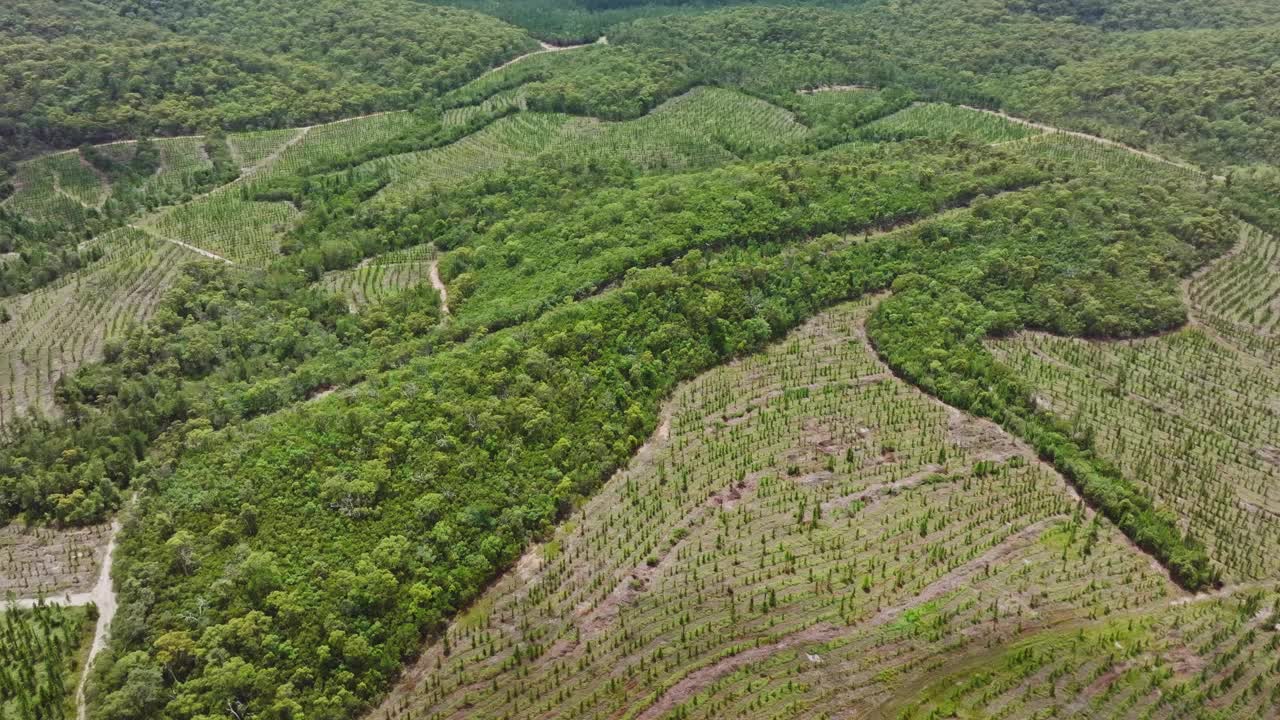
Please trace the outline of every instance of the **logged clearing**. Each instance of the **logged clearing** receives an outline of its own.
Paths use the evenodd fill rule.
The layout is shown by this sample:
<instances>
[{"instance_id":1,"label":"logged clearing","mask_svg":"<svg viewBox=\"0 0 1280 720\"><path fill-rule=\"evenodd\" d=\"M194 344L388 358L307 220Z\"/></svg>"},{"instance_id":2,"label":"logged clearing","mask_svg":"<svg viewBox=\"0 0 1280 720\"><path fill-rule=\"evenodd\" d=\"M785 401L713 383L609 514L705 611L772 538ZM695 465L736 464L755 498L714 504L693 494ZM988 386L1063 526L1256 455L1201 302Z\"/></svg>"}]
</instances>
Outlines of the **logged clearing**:
<instances>
[{"instance_id":1,"label":"logged clearing","mask_svg":"<svg viewBox=\"0 0 1280 720\"><path fill-rule=\"evenodd\" d=\"M947 138L957 134L979 142L992 143L1009 142L1039 135L1041 131L1002 117L969 108L941 103L917 103L898 112L870 123L859 130L859 135L864 139L884 141L913 137Z\"/></svg>"},{"instance_id":2,"label":"logged clearing","mask_svg":"<svg viewBox=\"0 0 1280 720\"><path fill-rule=\"evenodd\" d=\"M783 108L736 91L717 88L696 88L662 104L646 115L633 121L605 122L589 119L575 120L562 152L565 156L576 159L624 158L638 166L649 169L680 169L717 166L747 156L767 154L803 140L809 131Z\"/></svg>"},{"instance_id":3,"label":"logged clearing","mask_svg":"<svg viewBox=\"0 0 1280 720\"><path fill-rule=\"evenodd\" d=\"M415 246L404 250L383 254L351 270L335 271L326 274L319 284L328 290L345 298L353 312L374 304L403 289L428 281L435 254L433 249L427 246Z\"/></svg>"},{"instance_id":4,"label":"logged clearing","mask_svg":"<svg viewBox=\"0 0 1280 720\"><path fill-rule=\"evenodd\" d=\"M1273 578L1280 569L1280 425L1280 371L1198 328L1193 327L1164 336L1125 342L1093 342L1031 333L991 343L995 355L1037 386L1037 401L1063 418L1070 418L1074 432L1154 497L1158 506L1172 513L1182 527L1206 543L1217 566L1229 582Z\"/></svg>"},{"instance_id":5,"label":"logged clearing","mask_svg":"<svg viewBox=\"0 0 1280 720\"><path fill-rule=\"evenodd\" d=\"M1040 629L1101 619L1136 606L1167 603L1178 592L1150 558L1134 550L1118 531L1080 506L1061 479L996 427L951 410L891 376L865 344L862 328L873 299L825 312L767 350L707 373L677 390L653 439L593 499L529 554L426 651L372 718L459 718L845 716L870 711L957 653L1002 647Z\"/></svg>"},{"instance_id":6,"label":"logged clearing","mask_svg":"<svg viewBox=\"0 0 1280 720\"><path fill-rule=\"evenodd\" d=\"M1232 253L1198 273L1186 286L1194 318L1227 342L1243 349L1273 365L1280 359L1280 240L1249 224L1242 224L1240 238Z\"/></svg>"},{"instance_id":7,"label":"logged clearing","mask_svg":"<svg viewBox=\"0 0 1280 720\"><path fill-rule=\"evenodd\" d=\"M937 668L935 681L900 697L879 715L907 719L948 717L1021 718L1067 718L1128 717L1167 720L1195 717L1271 718L1280 711L1280 596L1273 587L1135 613L1070 631L1046 631L977 658L957 658Z\"/></svg>"},{"instance_id":8,"label":"logged clearing","mask_svg":"<svg viewBox=\"0 0 1280 720\"><path fill-rule=\"evenodd\" d=\"M562 135L569 116L543 113L521 113L499 119L477 132L441 148L381 158L361 166L360 171L370 173L386 170L390 173L391 183L379 194L379 201L385 203L401 202L434 186L458 183L479 173L500 168L515 161L530 159L557 142Z\"/></svg>"},{"instance_id":9,"label":"logged clearing","mask_svg":"<svg viewBox=\"0 0 1280 720\"><path fill-rule=\"evenodd\" d=\"M739 92L715 88L697 88L667 101L639 119L613 122L550 113L522 112L501 118L463 139L440 148L381 158L362 165L359 170L367 174L387 170L392 180L379 195L378 202L391 207L437 187L455 185L481 173L536 158L543 162L613 161L623 159L646 171L681 170L722 165L742 157L776 152L806 138L808 130L785 109ZM462 125L473 117L505 107L525 108L521 90L496 95L479 104L446 112L445 124Z\"/></svg>"},{"instance_id":10,"label":"logged clearing","mask_svg":"<svg viewBox=\"0 0 1280 720\"><path fill-rule=\"evenodd\" d=\"M386 140L402 130L410 120L406 113L385 113L287 131L276 131L228 136L228 147L245 162L250 162L249 168L236 180L179 205L168 207L139 219L135 224L157 238L193 247L219 259L252 266L265 266L278 256L280 241L300 215L299 209L286 202L264 202L251 199L255 189L274 178L294 172L306 166Z\"/></svg>"},{"instance_id":11,"label":"logged clearing","mask_svg":"<svg viewBox=\"0 0 1280 720\"><path fill-rule=\"evenodd\" d=\"M100 261L41 289L4 301L11 320L0 325L0 428L29 412L54 413L53 387L58 378L69 374L84 363L100 359L104 342L148 318L176 276L182 263L201 257L173 244L155 240L132 228L119 229L94 240L105 254Z\"/></svg>"},{"instance_id":12,"label":"logged clearing","mask_svg":"<svg viewBox=\"0 0 1280 720\"><path fill-rule=\"evenodd\" d=\"M0 596L14 595L20 598L49 597L87 592L96 584L111 529L105 524L66 529L39 527L25 527L17 522L0 529Z\"/></svg>"}]
</instances>

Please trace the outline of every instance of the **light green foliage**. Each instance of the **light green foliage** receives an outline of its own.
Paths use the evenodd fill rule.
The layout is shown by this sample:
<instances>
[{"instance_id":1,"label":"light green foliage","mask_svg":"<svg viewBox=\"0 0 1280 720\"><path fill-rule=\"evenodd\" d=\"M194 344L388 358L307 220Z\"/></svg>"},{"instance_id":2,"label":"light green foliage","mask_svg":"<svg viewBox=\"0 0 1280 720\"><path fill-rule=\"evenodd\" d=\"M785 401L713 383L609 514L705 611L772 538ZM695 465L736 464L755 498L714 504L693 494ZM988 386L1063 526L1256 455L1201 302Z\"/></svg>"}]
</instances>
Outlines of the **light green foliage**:
<instances>
[{"instance_id":1,"label":"light green foliage","mask_svg":"<svg viewBox=\"0 0 1280 720\"><path fill-rule=\"evenodd\" d=\"M19 150L72 145L113 136L187 133L213 127L242 131L297 126L381 109L413 107L427 96L454 88L508 58L536 47L536 43L520 30L485 15L402 0L373 0L356 6L336 0L281 0L268 4L235 0L217 0L197 7L182 3L111 0L102 3L37 1L0 9L0 57L15 82L0 101L0 110Z\"/></svg>"},{"instance_id":2,"label":"light green foliage","mask_svg":"<svg viewBox=\"0 0 1280 720\"><path fill-rule=\"evenodd\" d=\"M86 647L92 635L93 623L96 613L92 609L41 606L27 610L8 609L0 613L0 715L17 720L68 720L75 717L75 690Z\"/></svg>"},{"instance_id":3,"label":"light green foliage","mask_svg":"<svg viewBox=\"0 0 1280 720\"><path fill-rule=\"evenodd\" d=\"M412 123L412 118L406 113L389 113L290 131L288 136L250 137L256 148L247 157L266 152L252 166L253 174L241 183L216 189L187 203L165 209L142 220L140 226L157 238L181 241L236 263L264 267L278 257L281 239L299 213L290 203L251 199L256 189L315 164L325 163L394 138ZM233 147L238 141L234 134L228 141Z\"/></svg>"},{"instance_id":4,"label":"light green foliage","mask_svg":"<svg viewBox=\"0 0 1280 720\"><path fill-rule=\"evenodd\" d=\"M23 164L19 169L17 191L0 208L0 242L19 253L19 261L7 265L0 277L0 291L8 295L39 289L97 261L101 237L114 232L148 209L189 199L196 192L218 182L204 148L202 138L173 138L162 140L86 147L79 151L46 156Z\"/></svg>"}]
</instances>

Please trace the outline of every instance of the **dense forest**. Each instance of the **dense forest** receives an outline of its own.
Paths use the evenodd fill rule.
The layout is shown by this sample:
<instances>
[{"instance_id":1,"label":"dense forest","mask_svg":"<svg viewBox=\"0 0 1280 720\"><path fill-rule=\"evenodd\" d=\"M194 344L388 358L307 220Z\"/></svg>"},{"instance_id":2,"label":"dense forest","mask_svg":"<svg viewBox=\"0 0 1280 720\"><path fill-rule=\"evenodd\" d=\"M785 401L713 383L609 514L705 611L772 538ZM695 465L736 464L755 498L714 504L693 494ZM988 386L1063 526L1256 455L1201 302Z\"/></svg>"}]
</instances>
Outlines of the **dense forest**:
<instances>
[{"instance_id":1,"label":"dense forest","mask_svg":"<svg viewBox=\"0 0 1280 720\"><path fill-rule=\"evenodd\" d=\"M409 108L431 94L452 88L510 57L537 46L525 33L486 16L400 0L383 0L354 7L340 2L285 2L266 5L235 0L217 3L54 2L42 0L0 7L0 59L9 70L0 99L0 133L10 160L40 149L134 137L188 133L216 127L226 130L293 126L391 108Z\"/></svg>"},{"instance_id":2,"label":"dense forest","mask_svg":"<svg viewBox=\"0 0 1280 720\"><path fill-rule=\"evenodd\" d=\"M756 3L610 0L318 1L36 0L0 9L0 149L2 199L22 193L23 170L44 153L110 196L89 203L49 180L66 211L35 221L13 203L0 205L0 326L43 301L37 290L100 291L83 273L101 266L122 230L195 252L142 315L48 387L56 412L9 422L0 449L0 522L59 528L123 521L113 575L120 606L86 689L89 717L104 720L247 718L336 720L366 713L421 650L536 542L577 511L660 426L659 407L681 382L776 342L825 308L879 294L865 333L892 375L1019 438L1187 593L1213 590L1223 579L1204 543L991 351L990 340L1029 331L1104 341L1170 332L1188 323L1182 283L1237 242L1241 220L1280 233L1280 21L1263 0L1128 2L1041 0ZM703 110L715 161L685 163L573 152L608 133L647 132L640 121L709 86L795 132L732 133L727 119ZM218 191L242 207L275 208L268 261L238 264L143 222ZM532 115L555 127L561 141L388 194L410 168L451 163L445 152L504 152L495 134ZM423 281L362 307L323 284L341 274L366 272L389 254L422 249ZM280 162L316 123L392 111L393 129ZM157 191L155 178L171 168L159 143L186 134L197 163ZM1165 160L1020 124L972 108L998 110L1160 154ZM803 92L830 86L863 88L853 99L815 101ZM295 131L233 139L229 132L288 128ZM253 174L277 160L285 169L259 181ZM688 126L652 126L690 142ZM539 42L592 45L554 53ZM77 615L62 645L83 635Z\"/></svg>"},{"instance_id":3,"label":"dense forest","mask_svg":"<svg viewBox=\"0 0 1280 720\"><path fill-rule=\"evenodd\" d=\"M839 3L792 8L683 4L605 6L553 3L564 12L543 13L541 3L511 3L508 20L556 41L590 41L606 33L614 50L557 72L577 93L600 93L596 100L563 101L562 109L608 118L637 113L694 83L720 83L774 91L833 82L897 83L931 95L1015 110L1216 165L1276 162L1276 22L1266 2L1068 3L984 0L975 2ZM234 0L200 3L77 0L73 3L27 2L0 10L0 56L11 70L0 106L0 132L10 159L47 147L66 147L123 137L190 132L214 126L231 129L289 126L381 109L413 107L536 45L529 33L481 14L432 7L406 0L379 0L356 9L337 2L256 4ZM637 98L626 83L648 76L658 63L656 96ZM594 19L586 34L570 31L580 15Z\"/></svg>"}]
</instances>

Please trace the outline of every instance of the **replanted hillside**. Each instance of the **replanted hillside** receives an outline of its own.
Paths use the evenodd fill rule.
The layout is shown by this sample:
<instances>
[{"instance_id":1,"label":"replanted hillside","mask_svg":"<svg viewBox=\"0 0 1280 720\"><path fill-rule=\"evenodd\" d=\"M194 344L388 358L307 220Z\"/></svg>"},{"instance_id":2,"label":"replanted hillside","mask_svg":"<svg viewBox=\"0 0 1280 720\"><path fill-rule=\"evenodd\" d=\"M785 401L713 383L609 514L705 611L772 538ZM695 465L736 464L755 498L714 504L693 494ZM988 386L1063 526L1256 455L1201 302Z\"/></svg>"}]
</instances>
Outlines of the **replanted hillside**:
<instances>
[{"instance_id":1,"label":"replanted hillside","mask_svg":"<svg viewBox=\"0 0 1280 720\"><path fill-rule=\"evenodd\" d=\"M91 266L36 291L8 300L4 305L10 319L0 328L0 427L10 427L32 416L59 412L54 403L57 385L85 364L99 360L108 343L150 318L177 276L181 265L202 256L176 245L158 241L137 230L128 227L105 235L97 241L102 257Z\"/></svg>"},{"instance_id":2,"label":"replanted hillside","mask_svg":"<svg viewBox=\"0 0 1280 720\"><path fill-rule=\"evenodd\" d=\"M0 613L0 683L0 711L7 717L65 720L76 717L74 697L77 678L85 657L85 650L92 635L94 613L91 609L42 606L25 610L7 610Z\"/></svg>"},{"instance_id":3,"label":"replanted hillside","mask_svg":"<svg viewBox=\"0 0 1280 720\"><path fill-rule=\"evenodd\" d=\"M751 7L559 4L540 27L617 22L562 53L489 16L401 0L371 3L110 1L92 6L38 4L0 11L0 42L35 47L14 85L24 109L0 134L30 143L174 133L184 136L89 145L24 161L0 195L0 322L1 516L9 525L2 579L28 607L40 591L71 592L100 566L103 617L82 707L90 719L668 717L1185 717L1204 707L1222 719L1274 715L1275 483L1273 261L1271 35L1251 0L1198 10L1178 0L1101 5L998 0ZM66 653L48 641L22 663L58 664ZM119 528L108 564L89 529ZM509 5L511 17L547 5L531 0Z\"/></svg>"},{"instance_id":4,"label":"replanted hillside","mask_svg":"<svg viewBox=\"0 0 1280 720\"><path fill-rule=\"evenodd\" d=\"M766 349L680 386L665 407L657 430L637 456L549 539L535 547L429 649L372 718L735 717L862 714L873 710L942 661L975 652L991 653L1038 628L1076 624L1161 601L1175 590L1114 528L1091 518L1059 477L998 428L933 402L888 373L866 343L862 328L874 299L826 311Z\"/></svg>"},{"instance_id":5,"label":"replanted hillside","mask_svg":"<svg viewBox=\"0 0 1280 720\"><path fill-rule=\"evenodd\" d=\"M1266 717L1280 711L1280 669L1273 660L1280 643L1275 625L1280 610L1274 586L1266 586L1129 613L1073 632L1045 631L991 654L982 665L964 657L938 666L934 682L918 684L883 710L901 718L926 718L949 714L956 716L1093 718L1138 716L1165 719L1201 716L1239 718Z\"/></svg>"},{"instance_id":6,"label":"replanted hillside","mask_svg":"<svg viewBox=\"0 0 1280 720\"><path fill-rule=\"evenodd\" d=\"M1211 556L1228 581L1255 581L1277 576L1276 557L1272 550L1280 541L1280 464L1275 449L1280 446L1280 426L1271 405L1280 394L1280 381L1273 369L1213 340L1200 330L1187 330L1169 336L1130 343L1094 343L1033 334L996 345L998 356L1036 387L1037 401L1069 421L1072 433L1089 444L1170 511L1184 529L1205 540Z\"/></svg>"},{"instance_id":7,"label":"replanted hillside","mask_svg":"<svg viewBox=\"0 0 1280 720\"><path fill-rule=\"evenodd\" d=\"M1190 268L1231 240L1193 191L1173 184L1156 189L1102 174L978 201L973 208L861 243L830 235L787 243L760 240L706 254L699 249L671 266L636 273L593 299L554 309L538 319L418 358L359 389L210 435L179 455L173 472L143 496L139 524L125 529L118 566L129 577L155 567L145 585L123 588L122 612L144 612L145 624L119 634L97 677L96 705L111 708L129 691L122 669L154 663L143 639L150 633L183 633L204 652L230 648L238 660L197 663L171 686L187 703L212 703L203 678L228 670L224 662L248 663L257 674L280 678L308 671L328 678L323 700L308 690L292 700L320 715L340 715L373 701L371 688L384 686L424 632L450 616L579 496L590 493L656 427L658 400L676 383L762 342L824 306L886 286L912 269L950 287L965 287L988 309L964 319L988 333L991 321L1074 327L1088 318L1053 314L1057 294L1090 288L1100 302L1120 307L1161 298L1163 314L1116 314L1157 327L1179 320L1176 278L1086 273L1107 230L1048 213L1050 206L1084 218L1105 198L1128 198L1112 223L1147 217L1132 253L1160 252ZM342 647L341 671L306 653L291 660L242 645L225 646L220 630L191 636L179 620L196 597L215 587L208 627L230 627L248 621L298 647ZM1208 576L1194 542L1167 533L1158 514L1125 529L1160 540L1147 548L1176 567L1175 576L1194 587ZM971 155L989 179L1003 174L1014 185L1036 182L1038 173L1005 152L959 143L953 152ZM996 271L999 256L1022 257L1032 241L1042 250L1057 238L1025 296L996 292L1019 275ZM1192 245L1159 228L1204 212ZM825 185L794 184L797 207L820 206ZM842 171L817 158L815 172L877 174L873 165ZM278 693L251 693L246 708L284 701ZM256 579L247 585L216 585L226 573ZM963 280L953 274L973 267L988 268L979 279ZM918 279L898 284L904 297L918 298ZM302 617L325 617L323 638ZM1140 332L1141 326L1113 326L1111 332ZM1033 232L1009 231L1025 221ZM414 551L409 536L427 539Z\"/></svg>"},{"instance_id":8,"label":"replanted hillside","mask_svg":"<svg viewBox=\"0 0 1280 720\"><path fill-rule=\"evenodd\" d=\"M395 210L411 198L467 182L474 175L536 159L562 166L625 161L652 172L733 162L741 155L768 156L799 146L831 124L825 116L805 127L783 109L731 91L698 89L637 120L607 123L528 113L499 117L481 107L467 121L402 113L388 113L302 128L93 146L28 162L20 167L21 188L0 207L16 222L18 252L4 266L15 292L36 282L45 284L4 303L11 320L0 335L12 359L1 412L7 425L29 411L54 413L54 384L84 363L100 359L105 340L148 318L182 263L202 259L264 268L305 247L301 260L310 273L351 272L357 261L388 248L312 243L291 236L302 208L312 210L310 197L274 194L276 185L293 186L334 167L354 166L359 176L371 178L379 206ZM378 276L395 287L425 279L425 264L415 271ZM407 253L427 240L418 235L405 239Z\"/></svg>"}]
</instances>

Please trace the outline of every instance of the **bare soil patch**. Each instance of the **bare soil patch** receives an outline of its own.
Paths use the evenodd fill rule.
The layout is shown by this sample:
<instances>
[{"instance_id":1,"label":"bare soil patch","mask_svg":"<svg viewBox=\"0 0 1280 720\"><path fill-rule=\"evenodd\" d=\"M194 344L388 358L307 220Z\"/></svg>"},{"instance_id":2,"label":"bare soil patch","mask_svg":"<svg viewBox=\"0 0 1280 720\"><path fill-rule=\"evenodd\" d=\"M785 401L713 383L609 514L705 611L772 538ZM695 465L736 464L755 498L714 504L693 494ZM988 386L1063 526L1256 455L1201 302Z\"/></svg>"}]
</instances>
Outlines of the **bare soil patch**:
<instances>
[{"instance_id":1,"label":"bare soil patch","mask_svg":"<svg viewBox=\"0 0 1280 720\"><path fill-rule=\"evenodd\" d=\"M96 582L110 534L107 524L63 530L38 527L26 527L14 523L0 529L0 595L11 593L20 598L87 592Z\"/></svg>"}]
</instances>

